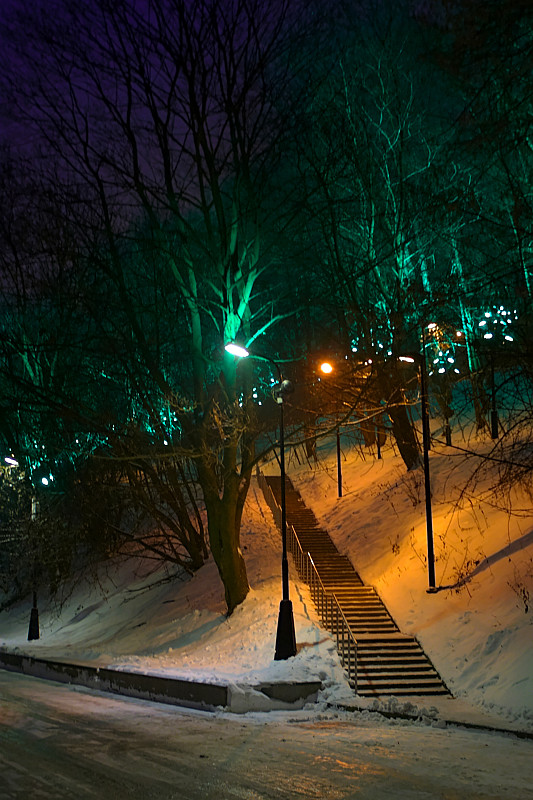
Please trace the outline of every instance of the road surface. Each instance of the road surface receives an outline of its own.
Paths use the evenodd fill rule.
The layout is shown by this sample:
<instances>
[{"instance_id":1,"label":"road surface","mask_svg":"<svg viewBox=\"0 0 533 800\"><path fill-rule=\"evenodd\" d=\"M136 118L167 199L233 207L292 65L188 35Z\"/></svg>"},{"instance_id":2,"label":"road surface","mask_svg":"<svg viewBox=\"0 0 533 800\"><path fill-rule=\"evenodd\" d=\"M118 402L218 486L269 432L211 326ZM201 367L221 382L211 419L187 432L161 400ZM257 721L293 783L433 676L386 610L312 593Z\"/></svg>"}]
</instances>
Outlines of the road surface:
<instances>
[{"instance_id":1,"label":"road surface","mask_svg":"<svg viewBox=\"0 0 533 800\"><path fill-rule=\"evenodd\" d=\"M448 800L526 800L533 797L533 742L506 735L387 721L375 714L335 716L329 713L281 712L241 716L197 712L65 686L0 670L0 800L83 800L169 799L190 800L274 800L309 798L324 800L390 800L444 798Z\"/></svg>"}]
</instances>

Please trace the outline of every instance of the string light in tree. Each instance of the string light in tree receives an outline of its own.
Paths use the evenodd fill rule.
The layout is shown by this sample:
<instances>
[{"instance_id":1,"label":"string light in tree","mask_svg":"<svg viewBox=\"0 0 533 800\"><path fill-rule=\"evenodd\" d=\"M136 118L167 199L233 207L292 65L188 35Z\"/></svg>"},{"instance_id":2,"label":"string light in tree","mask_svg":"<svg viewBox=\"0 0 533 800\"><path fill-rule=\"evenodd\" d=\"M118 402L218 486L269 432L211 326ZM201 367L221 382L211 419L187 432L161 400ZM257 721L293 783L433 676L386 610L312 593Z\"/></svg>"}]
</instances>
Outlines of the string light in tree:
<instances>
[{"instance_id":1,"label":"string light in tree","mask_svg":"<svg viewBox=\"0 0 533 800\"><path fill-rule=\"evenodd\" d=\"M506 309L503 305L498 306L494 305L490 310L484 312L482 319L478 322L478 326L481 330L485 340L492 340L500 344L510 343L514 341L513 323L517 321L518 317L517 310Z\"/></svg>"},{"instance_id":2,"label":"string light in tree","mask_svg":"<svg viewBox=\"0 0 533 800\"><path fill-rule=\"evenodd\" d=\"M426 340L425 344L428 363L428 375L431 376L435 374L443 376L449 374L460 375L460 370L457 364L457 354L456 350L457 346L462 344L461 340L462 332L458 331L452 332L447 325L441 325L433 322L426 325Z\"/></svg>"}]
</instances>

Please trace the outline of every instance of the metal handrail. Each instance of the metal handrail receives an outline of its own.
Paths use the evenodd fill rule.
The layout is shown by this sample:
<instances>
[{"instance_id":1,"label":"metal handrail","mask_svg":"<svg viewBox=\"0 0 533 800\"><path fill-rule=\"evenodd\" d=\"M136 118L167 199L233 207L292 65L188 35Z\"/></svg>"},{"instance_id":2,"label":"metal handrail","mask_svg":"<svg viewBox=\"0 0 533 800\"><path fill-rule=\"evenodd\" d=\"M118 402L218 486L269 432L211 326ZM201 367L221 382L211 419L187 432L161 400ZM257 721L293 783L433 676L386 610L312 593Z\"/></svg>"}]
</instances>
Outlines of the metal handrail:
<instances>
[{"instance_id":1,"label":"metal handrail","mask_svg":"<svg viewBox=\"0 0 533 800\"><path fill-rule=\"evenodd\" d=\"M343 666L347 671L349 680L357 692L357 640L342 610L335 594L327 591L321 579L317 568L309 552L303 550L297 534L293 526L287 523L287 549L292 554L299 576L309 585L312 598L318 613L326 628L335 636L337 649ZM267 504L271 510L276 524L281 528L281 509L263 473L259 472L258 477L259 486L263 492Z\"/></svg>"},{"instance_id":2,"label":"metal handrail","mask_svg":"<svg viewBox=\"0 0 533 800\"><path fill-rule=\"evenodd\" d=\"M258 472L258 482L267 503L274 517L276 524L281 528L281 510L275 498L271 488L262 472Z\"/></svg>"},{"instance_id":3,"label":"metal handrail","mask_svg":"<svg viewBox=\"0 0 533 800\"><path fill-rule=\"evenodd\" d=\"M307 555L311 570L309 583L312 599L325 626L336 638L336 644L343 667L348 671L348 676L356 692L358 675L357 664L357 640L342 610L335 593L329 593L324 586L316 566L309 551Z\"/></svg>"}]
</instances>

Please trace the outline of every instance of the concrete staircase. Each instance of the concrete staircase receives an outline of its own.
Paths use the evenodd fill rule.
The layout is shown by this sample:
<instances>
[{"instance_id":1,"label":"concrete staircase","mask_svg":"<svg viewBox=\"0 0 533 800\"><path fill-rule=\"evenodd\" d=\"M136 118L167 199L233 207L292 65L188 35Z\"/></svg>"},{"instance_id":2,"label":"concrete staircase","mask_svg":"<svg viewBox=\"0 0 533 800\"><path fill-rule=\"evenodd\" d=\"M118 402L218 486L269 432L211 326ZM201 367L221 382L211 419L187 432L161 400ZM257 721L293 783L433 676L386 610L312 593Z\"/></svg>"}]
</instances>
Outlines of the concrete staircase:
<instances>
[{"instance_id":1,"label":"concrete staircase","mask_svg":"<svg viewBox=\"0 0 533 800\"><path fill-rule=\"evenodd\" d=\"M327 532L320 527L312 511L306 507L299 493L287 478L286 483L286 509L287 525L292 528L303 552L308 554L318 574L323 591L339 610L355 641L356 663L356 677L353 681L358 694L365 696L391 695L396 696L442 695L450 693L415 637L403 635L374 589L364 584L348 558L340 554ZM281 501L280 477L267 476L265 480L278 507ZM337 633L337 643L345 641L345 635Z\"/></svg>"}]
</instances>

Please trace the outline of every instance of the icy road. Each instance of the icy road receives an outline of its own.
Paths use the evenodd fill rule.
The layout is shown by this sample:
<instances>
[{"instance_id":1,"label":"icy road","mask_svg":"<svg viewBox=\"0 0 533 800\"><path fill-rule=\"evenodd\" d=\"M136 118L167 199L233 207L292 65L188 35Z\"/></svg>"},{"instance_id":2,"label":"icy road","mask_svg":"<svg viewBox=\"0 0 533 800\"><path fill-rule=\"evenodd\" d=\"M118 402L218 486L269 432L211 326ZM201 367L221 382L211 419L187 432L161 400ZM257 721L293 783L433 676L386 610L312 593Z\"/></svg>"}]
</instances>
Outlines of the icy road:
<instances>
[{"instance_id":1,"label":"icy road","mask_svg":"<svg viewBox=\"0 0 533 800\"><path fill-rule=\"evenodd\" d=\"M316 798L323 800L395 798L465 800L533 799L533 742L498 734L387 721L376 715L335 715L302 712L239 716L184 711L178 708L100 694L0 671L0 798L98 800L173 798L192 800L244 798L250 800Z\"/></svg>"}]
</instances>

